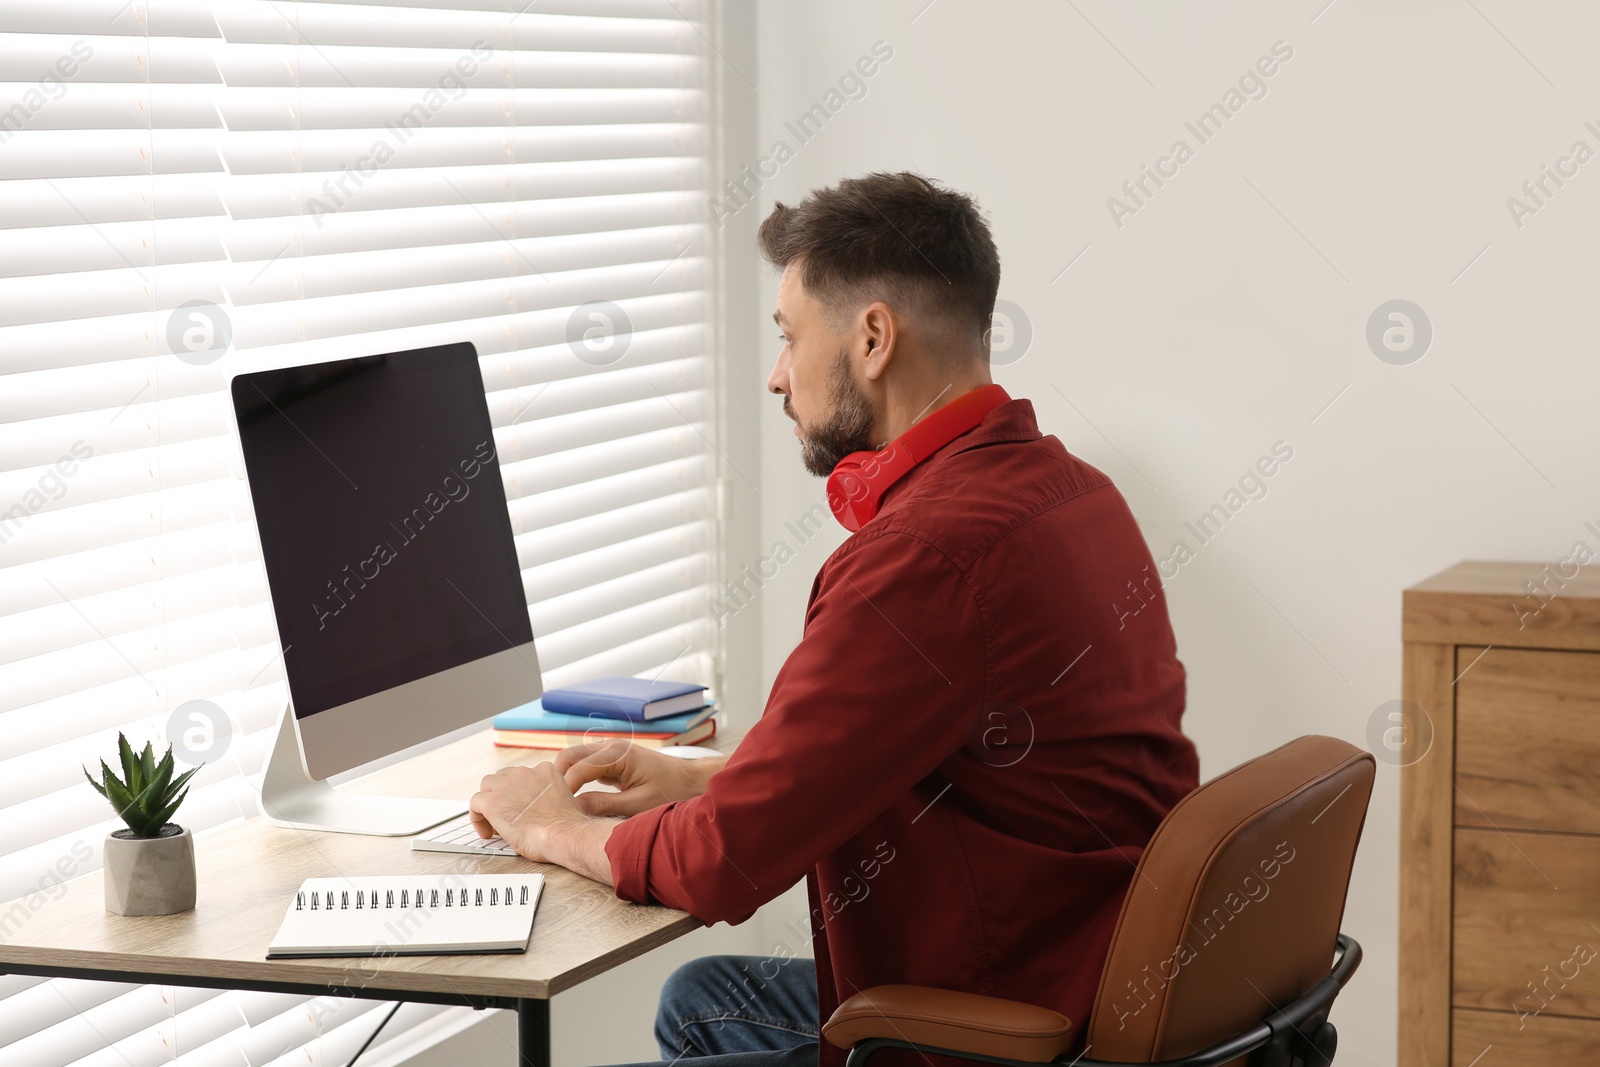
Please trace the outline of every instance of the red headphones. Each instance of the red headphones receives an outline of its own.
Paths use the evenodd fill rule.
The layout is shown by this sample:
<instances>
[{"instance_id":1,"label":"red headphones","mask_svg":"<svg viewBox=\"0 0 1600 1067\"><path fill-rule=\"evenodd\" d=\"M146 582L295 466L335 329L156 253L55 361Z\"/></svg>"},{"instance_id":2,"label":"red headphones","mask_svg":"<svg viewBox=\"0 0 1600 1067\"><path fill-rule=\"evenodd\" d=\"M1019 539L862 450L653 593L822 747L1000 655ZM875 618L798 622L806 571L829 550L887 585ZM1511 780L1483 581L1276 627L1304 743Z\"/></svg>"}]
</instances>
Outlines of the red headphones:
<instances>
[{"instance_id":1,"label":"red headphones","mask_svg":"<svg viewBox=\"0 0 1600 1067\"><path fill-rule=\"evenodd\" d=\"M990 384L970 391L924 418L882 449L852 453L839 461L827 480L827 502L834 515L848 531L857 532L877 515L882 495L916 465L949 442L976 427L991 410L1011 399L1000 385Z\"/></svg>"}]
</instances>

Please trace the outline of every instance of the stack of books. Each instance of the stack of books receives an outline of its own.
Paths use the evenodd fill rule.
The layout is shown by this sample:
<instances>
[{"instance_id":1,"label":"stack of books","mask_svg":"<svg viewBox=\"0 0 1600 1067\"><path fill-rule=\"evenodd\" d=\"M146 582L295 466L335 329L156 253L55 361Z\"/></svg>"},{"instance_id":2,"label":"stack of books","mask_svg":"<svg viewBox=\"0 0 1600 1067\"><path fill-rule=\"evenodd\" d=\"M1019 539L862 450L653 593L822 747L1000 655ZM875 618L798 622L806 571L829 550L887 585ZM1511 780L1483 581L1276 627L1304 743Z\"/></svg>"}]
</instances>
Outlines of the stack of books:
<instances>
[{"instance_id":1,"label":"stack of books","mask_svg":"<svg viewBox=\"0 0 1600 1067\"><path fill-rule=\"evenodd\" d=\"M649 748L700 743L715 736L714 702L704 698L706 686L611 676L599 678L580 685L548 690L542 698L495 716L493 722L494 742L497 746L557 750L578 744L624 739Z\"/></svg>"}]
</instances>

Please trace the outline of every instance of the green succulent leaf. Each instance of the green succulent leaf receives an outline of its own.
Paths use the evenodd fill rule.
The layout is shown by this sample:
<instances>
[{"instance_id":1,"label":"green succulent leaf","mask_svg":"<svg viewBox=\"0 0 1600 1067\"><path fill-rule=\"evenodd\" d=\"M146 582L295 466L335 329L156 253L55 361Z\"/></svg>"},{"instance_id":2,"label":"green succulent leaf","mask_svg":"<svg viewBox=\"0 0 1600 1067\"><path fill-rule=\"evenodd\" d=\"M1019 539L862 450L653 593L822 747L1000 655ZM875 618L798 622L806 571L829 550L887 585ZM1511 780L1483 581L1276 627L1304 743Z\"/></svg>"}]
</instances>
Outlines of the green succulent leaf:
<instances>
[{"instance_id":1,"label":"green succulent leaf","mask_svg":"<svg viewBox=\"0 0 1600 1067\"><path fill-rule=\"evenodd\" d=\"M95 780L90 774L87 768L82 768L86 778L93 787L103 796L107 796L105 787ZM102 760L102 768L104 764Z\"/></svg>"},{"instance_id":2,"label":"green succulent leaf","mask_svg":"<svg viewBox=\"0 0 1600 1067\"><path fill-rule=\"evenodd\" d=\"M118 750L123 772L123 782L131 789L136 789L137 769L137 761L132 749L125 736L119 731L118 740Z\"/></svg>"},{"instance_id":3,"label":"green succulent leaf","mask_svg":"<svg viewBox=\"0 0 1600 1067\"><path fill-rule=\"evenodd\" d=\"M143 796L147 798L145 802L148 807L155 807L165 804L174 792L170 787L174 764L170 749L158 766L143 790Z\"/></svg>"},{"instance_id":4,"label":"green succulent leaf","mask_svg":"<svg viewBox=\"0 0 1600 1067\"><path fill-rule=\"evenodd\" d=\"M201 767L197 766L185 772L172 782L167 791L167 796L174 794L183 789L189 780Z\"/></svg>"},{"instance_id":5,"label":"green succulent leaf","mask_svg":"<svg viewBox=\"0 0 1600 1067\"><path fill-rule=\"evenodd\" d=\"M140 791L145 790L156 777L156 762L154 758L152 743L147 742L140 756L140 764L141 780L139 784Z\"/></svg>"},{"instance_id":6,"label":"green succulent leaf","mask_svg":"<svg viewBox=\"0 0 1600 1067\"><path fill-rule=\"evenodd\" d=\"M126 821L137 817L139 810L136 799L123 783L114 776L108 776L104 783L110 801L115 811Z\"/></svg>"},{"instance_id":7,"label":"green succulent leaf","mask_svg":"<svg viewBox=\"0 0 1600 1067\"><path fill-rule=\"evenodd\" d=\"M185 791L151 818L151 824L150 833L146 836L155 836L160 830L171 818L186 797L188 791Z\"/></svg>"}]
</instances>

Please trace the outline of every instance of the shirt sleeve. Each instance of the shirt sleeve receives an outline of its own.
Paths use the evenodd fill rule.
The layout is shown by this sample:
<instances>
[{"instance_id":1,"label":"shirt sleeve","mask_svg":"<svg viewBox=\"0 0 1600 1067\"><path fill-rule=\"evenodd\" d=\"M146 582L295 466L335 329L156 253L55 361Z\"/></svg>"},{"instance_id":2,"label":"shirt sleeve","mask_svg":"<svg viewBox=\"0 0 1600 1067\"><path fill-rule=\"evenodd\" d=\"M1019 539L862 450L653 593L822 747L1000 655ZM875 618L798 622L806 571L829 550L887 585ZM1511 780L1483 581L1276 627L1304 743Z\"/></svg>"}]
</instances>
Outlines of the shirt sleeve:
<instances>
[{"instance_id":1,"label":"shirt sleeve","mask_svg":"<svg viewBox=\"0 0 1600 1067\"><path fill-rule=\"evenodd\" d=\"M807 613L805 634L780 671L763 714L702 796L639 813L618 826L606 844L618 897L676 907L706 922L740 922L795 883L815 864L898 801L971 738L985 697L985 626L967 579L945 555L911 534L892 531L855 544L825 565Z\"/></svg>"}]
</instances>

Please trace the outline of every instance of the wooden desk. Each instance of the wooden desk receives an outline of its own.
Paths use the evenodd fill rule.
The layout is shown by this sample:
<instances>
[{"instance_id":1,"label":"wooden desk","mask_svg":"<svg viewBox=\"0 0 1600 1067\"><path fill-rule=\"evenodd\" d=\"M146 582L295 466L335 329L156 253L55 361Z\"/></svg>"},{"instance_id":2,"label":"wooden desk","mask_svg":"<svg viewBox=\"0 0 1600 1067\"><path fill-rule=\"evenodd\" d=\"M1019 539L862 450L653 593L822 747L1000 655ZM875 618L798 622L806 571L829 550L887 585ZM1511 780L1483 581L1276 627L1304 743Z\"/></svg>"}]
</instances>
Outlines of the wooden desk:
<instances>
[{"instance_id":1,"label":"wooden desk","mask_svg":"<svg viewBox=\"0 0 1600 1067\"><path fill-rule=\"evenodd\" d=\"M198 899L194 911L163 917L121 917L105 911L100 871L69 882L62 897L46 902L0 949L0 973L425 1002L517 1010L520 1061L532 1067L549 1067L549 997L700 927L700 922L682 911L620 902L611 889L559 867L510 858L412 851L409 838L381 838L286 829L259 816L197 837ZM267 961L264 953L301 881L316 876L516 872L537 870L547 878L527 954ZM552 753L492 747L487 730L340 787L351 791L463 799L475 792L482 777L496 768L548 759Z\"/></svg>"}]
</instances>

